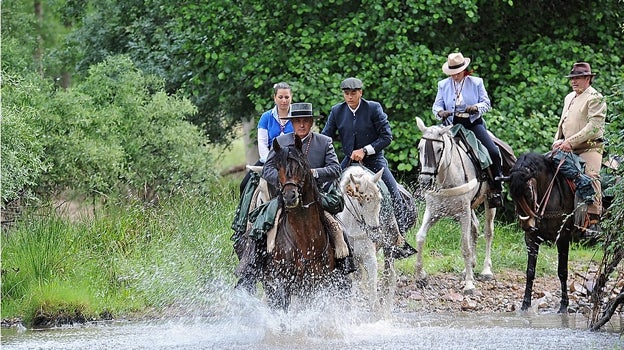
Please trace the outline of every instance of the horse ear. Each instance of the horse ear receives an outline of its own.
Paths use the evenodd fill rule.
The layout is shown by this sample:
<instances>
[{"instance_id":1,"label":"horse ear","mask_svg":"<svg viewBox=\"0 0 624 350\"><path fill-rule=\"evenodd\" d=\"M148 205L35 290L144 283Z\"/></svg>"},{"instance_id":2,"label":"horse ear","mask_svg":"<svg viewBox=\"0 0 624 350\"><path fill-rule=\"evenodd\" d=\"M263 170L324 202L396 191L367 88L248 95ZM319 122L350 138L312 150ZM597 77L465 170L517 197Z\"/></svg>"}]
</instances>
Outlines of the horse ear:
<instances>
[{"instance_id":1,"label":"horse ear","mask_svg":"<svg viewBox=\"0 0 624 350\"><path fill-rule=\"evenodd\" d=\"M297 135L295 133L295 145L297 149L302 150L302 142L301 138Z\"/></svg>"},{"instance_id":2,"label":"horse ear","mask_svg":"<svg viewBox=\"0 0 624 350\"><path fill-rule=\"evenodd\" d=\"M360 182L356 180L353 174L349 174L350 178L353 183L357 185L361 183Z\"/></svg>"},{"instance_id":3,"label":"horse ear","mask_svg":"<svg viewBox=\"0 0 624 350\"><path fill-rule=\"evenodd\" d=\"M383 174L384 169L379 170L376 174L375 174L373 178L373 182L378 182Z\"/></svg>"},{"instance_id":4,"label":"horse ear","mask_svg":"<svg viewBox=\"0 0 624 350\"><path fill-rule=\"evenodd\" d=\"M277 139L273 139L273 142L272 147L275 152L278 152L281 148L279 142L278 143Z\"/></svg>"},{"instance_id":5,"label":"horse ear","mask_svg":"<svg viewBox=\"0 0 624 350\"><path fill-rule=\"evenodd\" d=\"M427 128L422 119L418 117L416 117L416 122L418 127L423 133L425 132Z\"/></svg>"}]
</instances>

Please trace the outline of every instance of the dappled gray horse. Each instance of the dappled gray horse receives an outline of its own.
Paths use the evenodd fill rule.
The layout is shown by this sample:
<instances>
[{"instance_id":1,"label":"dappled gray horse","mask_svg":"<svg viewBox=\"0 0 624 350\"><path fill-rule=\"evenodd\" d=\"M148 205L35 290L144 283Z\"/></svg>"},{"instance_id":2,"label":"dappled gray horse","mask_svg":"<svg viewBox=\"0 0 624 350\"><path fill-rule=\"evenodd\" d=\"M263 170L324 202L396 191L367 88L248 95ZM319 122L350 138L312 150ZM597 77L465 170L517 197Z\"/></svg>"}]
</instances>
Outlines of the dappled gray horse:
<instances>
[{"instance_id":1,"label":"dappled gray horse","mask_svg":"<svg viewBox=\"0 0 624 350\"><path fill-rule=\"evenodd\" d=\"M377 309L380 305L377 291L378 281L378 273L377 252L381 246L391 247L397 238L398 230L396 226L396 220L381 219L382 209L382 193L378 185L383 173L383 169L375 174L361 166L355 165L347 168L343 171L340 181L340 187L345 203L345 209L337 215L343 225L352 247L353 258L358 262L358 269L354 277L355 284L368 300L372 309ZM396 277L393 261L391 254L384 254L384 284L381 289L385 292L382 298L385 306L393 301L396 284ZM394 228L390 228L392 220Z\"/></svg>"},{"instance_id":2,"label":"dappled gray horse","mask_svg":"<svg viewBox=\"0 0 624 350\"><path fill-rule=\"evenodd\" d=\"M455 141L450 130L452 126L435 126L427 127L420 118L416 118L417 124L423 135L418 146L421 168L418 180L426 202L426 207L421 226L417 234L416 280L422 284L426 278L426 273L422 268L422 255L424 242L428 231L433 224L443 217L450 217L458 221L461 226L461 248L465 265L465 284L463 289L465 293L470 293L475 289L473 269L476 265L476 247L479 231L479 222L474 209L485 202L485 221L484 234L486 242L486 248L483 269L480 275L485 278L492 278L491 264L491 249L496 209L489 207L486 199L489 186L487 181L478 179L478 173L464 145Z\"/></svg>"}]
</instances>

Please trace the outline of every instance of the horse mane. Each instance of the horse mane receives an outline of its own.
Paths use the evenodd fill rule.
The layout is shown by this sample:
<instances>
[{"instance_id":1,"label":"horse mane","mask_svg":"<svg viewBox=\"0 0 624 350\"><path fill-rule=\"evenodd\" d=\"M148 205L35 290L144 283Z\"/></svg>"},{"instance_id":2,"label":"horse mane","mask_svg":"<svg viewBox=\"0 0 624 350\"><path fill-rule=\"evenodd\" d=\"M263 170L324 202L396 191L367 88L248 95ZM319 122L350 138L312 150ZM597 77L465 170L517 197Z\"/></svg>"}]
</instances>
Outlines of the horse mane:
<instances>
[{"instance_id":1,"label":"horse mane","mask_svg":"<svg viewBox=\"0 0 624 350\"><path fill-rule=\"evenodd\" d=\"M521 198L525 193L527 189L527 183L531 178L535 178L543 174L552 174L552 161L547 157L545 155L534 152L529 152L519 157L511 170L509 182L509 187L511 198Z\"/></svg>"}]
</instances>

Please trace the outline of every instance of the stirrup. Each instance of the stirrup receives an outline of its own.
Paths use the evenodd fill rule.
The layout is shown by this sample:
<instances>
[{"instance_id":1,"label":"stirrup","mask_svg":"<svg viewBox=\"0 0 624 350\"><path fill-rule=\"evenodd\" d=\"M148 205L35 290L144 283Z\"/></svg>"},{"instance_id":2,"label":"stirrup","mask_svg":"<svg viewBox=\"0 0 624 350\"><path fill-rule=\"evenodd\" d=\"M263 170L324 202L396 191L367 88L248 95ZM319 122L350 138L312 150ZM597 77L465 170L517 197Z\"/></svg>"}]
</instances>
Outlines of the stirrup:
<instances>
[{"instance_id":1,"label":"stirrup","mask_svg":"<svg viewBox=\"0 0 624 350\"><path fill-rule=\"evenodd\" d=\"M488 203L490 208L500 208L504 206L502 196L500 192L493 192L489 194L488 195Z\"/></svg>"},{"instance_id":2,"label":"stirrup","mask_svg":"<svg viewBox=\"0 0 624 350\"><path fill-rule=\"evenodd\" d=\"M593 238L600 233L601 233L600 218L599 214L587 214L586 220L580 228L582 238Z\"/></svg>"}]
</instances>

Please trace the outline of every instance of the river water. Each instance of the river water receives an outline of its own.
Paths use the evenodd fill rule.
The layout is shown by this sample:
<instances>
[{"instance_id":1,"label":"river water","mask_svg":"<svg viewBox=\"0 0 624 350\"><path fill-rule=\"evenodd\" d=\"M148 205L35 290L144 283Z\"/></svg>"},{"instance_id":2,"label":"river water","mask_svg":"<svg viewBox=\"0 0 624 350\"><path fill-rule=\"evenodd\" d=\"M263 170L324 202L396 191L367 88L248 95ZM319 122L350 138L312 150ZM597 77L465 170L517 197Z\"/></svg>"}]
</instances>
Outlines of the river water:
<instances>
[{"instance_id":1,"label":"river water","mask_svg":"<svg viewBox=\"0 0 624 350\"><path fill-rule=\"evenodd\" d=\"M621 320L617 316L599 332L587 331L587 320L580 315L539 314L532 313L468 314L409 313L397 312L381 314L364 311L358 308L341 306L331 302L316 308L295 309L286 314L269 311L261 300L233 293L227 299L215 302L217 306L203 310L190 310L183 316L170 316L148 321L112 321L44 330L3 329L1 339L2 349L246 349L389 349L541 349L624 349L624 340L619 337Z\"/></svg>"}]
</instances>

